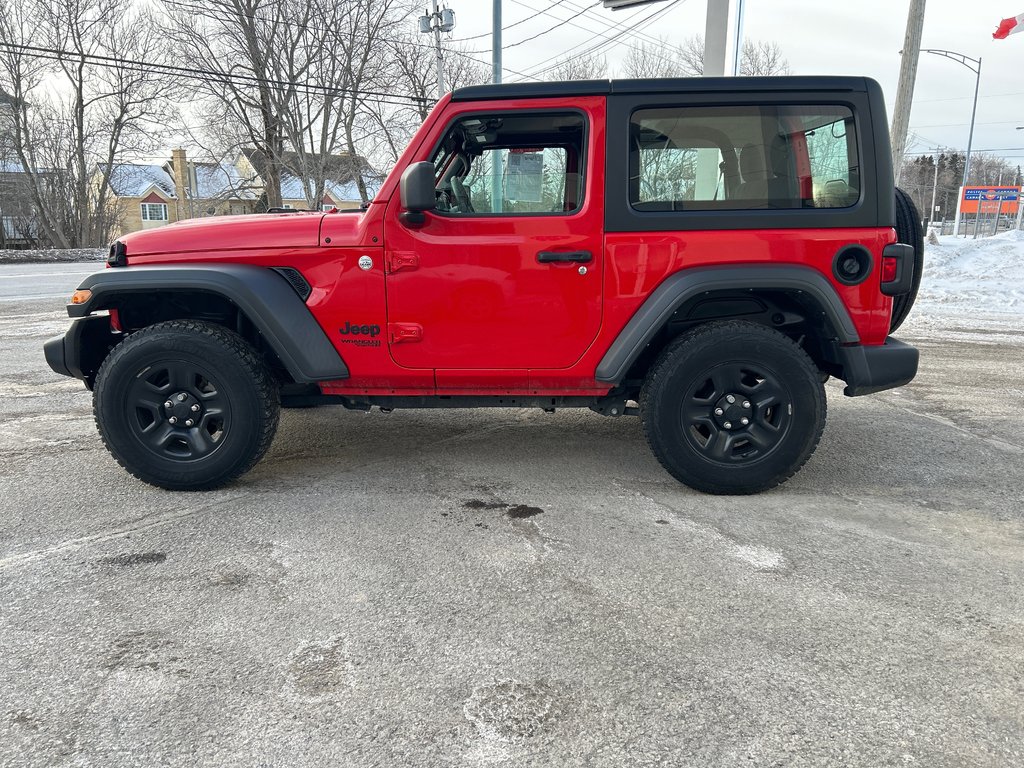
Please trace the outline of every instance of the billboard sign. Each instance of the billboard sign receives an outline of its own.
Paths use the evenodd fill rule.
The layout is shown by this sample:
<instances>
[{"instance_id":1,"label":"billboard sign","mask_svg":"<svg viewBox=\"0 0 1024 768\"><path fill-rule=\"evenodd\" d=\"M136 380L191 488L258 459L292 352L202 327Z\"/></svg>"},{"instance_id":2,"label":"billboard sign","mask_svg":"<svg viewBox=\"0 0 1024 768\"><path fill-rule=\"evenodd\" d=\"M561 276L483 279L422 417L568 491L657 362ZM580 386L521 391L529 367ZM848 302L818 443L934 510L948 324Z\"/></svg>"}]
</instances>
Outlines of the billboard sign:
<instances>
[{"instance_id":1,"label":"billboard sign","mask_svg":"<svg viewBox=\"0 0 1024 768\"><path fill-rule=\"evenodd\" d=\"M1014 186L1009 187L993 186L968 186L963 188L961 207L961 213L1004 214L1015 214L1022 194L1022 188Z\"/></svg>"}]
</instances>

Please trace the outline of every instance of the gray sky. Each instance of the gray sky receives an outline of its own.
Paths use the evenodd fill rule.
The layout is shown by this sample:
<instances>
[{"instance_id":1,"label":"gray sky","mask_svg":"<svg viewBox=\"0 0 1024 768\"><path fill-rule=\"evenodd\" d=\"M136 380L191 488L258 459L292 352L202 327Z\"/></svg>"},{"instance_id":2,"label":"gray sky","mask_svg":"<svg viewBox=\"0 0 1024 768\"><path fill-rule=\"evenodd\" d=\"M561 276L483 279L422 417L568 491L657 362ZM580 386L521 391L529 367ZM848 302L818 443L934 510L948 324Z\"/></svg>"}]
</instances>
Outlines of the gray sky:
<instances>
[{"instance_id":1,"label":"gray sky","mask_svg":"<svg viewBox=\"0 0 1024 768\"><path fill-rule=\"evenodd\" d=\"M909 0L816 0L746 0L743 37L778 42L795 74L845 74L870 76L882 84L891 114L909 5ZM503 27L528 19L504 33L505 81L520 80L552 56L576 54L602 42L611 68L638 39L662 37L673 43L704 32L706 0L675 0L619 11L605 10L591 0L544 0L503 0ZM1024 165L1024 131L1015 131L1016 126L1024 126L1024 32L999 41L990 37L1001 19L1024 12L1024 0L928 0L922 47L951 50L984 60L973 149L987 151ZM965 150L976 75L955 61L922 53L919 65L907 152L924 152L937 145ZM452 40L485 34L464 44L479 52L473 57L490 62L491 0L446 0L458 16ZM572 20L528 43L512 45L568 19ZM636 38L620 33L621 25L641 29Z\"/></svg>"}]
</instances>

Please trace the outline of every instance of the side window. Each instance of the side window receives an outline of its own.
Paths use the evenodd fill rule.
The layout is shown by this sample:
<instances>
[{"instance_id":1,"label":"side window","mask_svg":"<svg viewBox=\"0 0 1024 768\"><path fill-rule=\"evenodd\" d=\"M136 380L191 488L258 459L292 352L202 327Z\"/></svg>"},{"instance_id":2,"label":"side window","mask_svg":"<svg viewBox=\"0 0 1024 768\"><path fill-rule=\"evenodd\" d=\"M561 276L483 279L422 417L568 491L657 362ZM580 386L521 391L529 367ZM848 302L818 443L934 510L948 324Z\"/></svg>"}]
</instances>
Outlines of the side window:
<instances>
[{"instance_id":1,"label":"side window","mask_svg":"<svg viewBox=\"0 0 1024 768\"><path fill-rule=\"evenodd\" d=\"M859 199L859 172L853 115L847 107L837 106L754 105L721 107L677 107L637 110L630 120L630 204L637 211L658 211L833 208L853 206Z\"/></svg>"},{"instance_id":2,"label":"side window","mask_svg":"<svg viewBox=\"0 0 1024 768\"><path fill-rule=\"evenodd\" d=\"M460 119L449 129L433 156L438 200L437 212L450 216L477 215L570 214L582 206L585 123L584 117L576 113L525 114L476 115Z\"/></svg>"}]
</instances>

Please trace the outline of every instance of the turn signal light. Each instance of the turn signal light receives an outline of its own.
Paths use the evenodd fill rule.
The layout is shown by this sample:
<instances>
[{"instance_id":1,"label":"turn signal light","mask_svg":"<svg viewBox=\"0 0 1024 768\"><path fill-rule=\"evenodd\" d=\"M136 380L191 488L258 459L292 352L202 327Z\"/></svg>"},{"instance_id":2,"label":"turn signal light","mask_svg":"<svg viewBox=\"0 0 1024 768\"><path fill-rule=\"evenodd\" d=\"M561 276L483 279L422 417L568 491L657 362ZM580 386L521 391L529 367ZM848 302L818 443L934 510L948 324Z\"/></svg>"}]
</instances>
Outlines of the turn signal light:
<instances>
[{"instance_id":1,"label":"turn signal light","mask_svg":"<svg viewBox=\"0 0 1024 768\"><path fill-rule=\"evenodd\" d=\"M70 303L76 305L86 303L92 296L91 290L85 289L80 289L75 291L70 300Z\"/></svg>"}]
</instances>

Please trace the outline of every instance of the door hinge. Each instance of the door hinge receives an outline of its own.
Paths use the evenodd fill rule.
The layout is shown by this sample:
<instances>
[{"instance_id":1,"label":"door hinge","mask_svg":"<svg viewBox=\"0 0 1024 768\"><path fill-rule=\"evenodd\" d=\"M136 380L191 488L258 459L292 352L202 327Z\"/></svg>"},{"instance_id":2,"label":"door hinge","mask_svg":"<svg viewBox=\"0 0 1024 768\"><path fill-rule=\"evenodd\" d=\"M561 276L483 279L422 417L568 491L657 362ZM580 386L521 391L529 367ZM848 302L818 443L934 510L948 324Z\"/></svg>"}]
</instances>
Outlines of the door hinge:
<instances>
[{"instance_id":1,"label":"door hinge","mask_svg":"<svg viewBox=\"0 0 1024 768\"><path fill-rule=\"evenodd\" d=\"M400 252L390 252L387 257L387 269L388 273L393 273L404 270L410 270L417 269L419 265L419 258L416 252Z\"/></svg>"},{"instance_id":2,"label":"door hinge","mask_svg":"<svg viewBox=\"0 0 1024 768\"><path fill-rule=\"evenodd\" d=\"M418 342L422 340L422 328L419 324L409 323L390 323L388 326L389 339L390 343L394 344L412 342Z\"/></svg>"}]
</instances>

